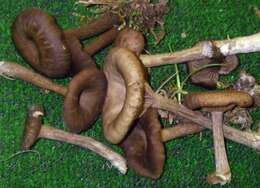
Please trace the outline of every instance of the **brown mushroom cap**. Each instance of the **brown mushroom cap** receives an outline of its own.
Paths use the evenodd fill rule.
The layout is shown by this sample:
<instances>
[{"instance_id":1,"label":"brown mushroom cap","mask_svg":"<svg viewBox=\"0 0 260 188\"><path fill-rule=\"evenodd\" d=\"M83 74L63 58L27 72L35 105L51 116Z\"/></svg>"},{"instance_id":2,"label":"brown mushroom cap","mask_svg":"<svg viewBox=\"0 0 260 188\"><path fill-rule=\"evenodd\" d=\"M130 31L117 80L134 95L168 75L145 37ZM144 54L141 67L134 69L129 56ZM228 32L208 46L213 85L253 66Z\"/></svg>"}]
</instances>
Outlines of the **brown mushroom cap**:
<instances>
[{"instance_id":1,"label":"brown mushroom cap","mask_svg":"<svg viewBox=\"0 0 260 188\"><path fill-rule=\"evenodd\" d=\"M220 67L219 74L222 75L226 75L230 73L232 71L236 69L239 65L239 60L237 56L235 55L229 55L231 56L227 56L225 57L223 63L222 61L223 66Z\"/></svg>"},{"instance_id":2,"label":"brown mushroom cap","mask_svg":"<svg viewBox=\"0 0 260 188\"><path fill-rule=\"evenodd\" d=\"M12 26L12 37L16 47L20 53L29 64L38 71L43 74L47 76L56 78L63 77L69 72L70 66L70 55L68 50L66 44L65 38L61 30L56 23L53 17L50 16L39 9L34 8L30 8L25 10L18 15L15 20Z\"/></svg>"},{"instance_id":3,"label":"brown mushroom cap","mask_svg":"<svg viewBox=\"0 0 260 188\"><path fill-rule=\"evenodd\" d=\"M75 132L80 132L87 129L92 125L96 118L99 113L101 112L105 98L106 94L107 84L105 76L102 72L95 68L87 68L89 69L84 69L75 76L71 81L68 87L68 90L64 102L64 119L70 131Z\"/></svg>"},{"instance_id":4,"label":"brown mushroom cap","mask_svg":"<svg viewBox=\"0 0 260 188\"><path fill-rule=\"evenodd\" d=\"M196 85L198 85L205 88L210 89L216 88L219 77L218 70L219 72L219 67L210 67L201 70L193 74L190 78L191 82ZM204 66L214 63L211 59L201 59L203 60L199 60L188 62L187 65L189 73L193 73L192 72L197 70Z\"/></svg>"},{"instance_id":5,"label":"brown mushroom cap","mask_svg":"<svg viewBox=\"0 0 260 188\"><path fill-rule=\"evenodd\" d=\"M123 140L133 122L136 120L143 109L144 97L145 85L144 87L145 79L144 69L141 63L138 59L133 53L128 50L124 48L119 48L115 47L110 51L105 60L104 67L103 69L105 74L108 81L108 88L102 115L103 127L103 132L107 140L112 143L117 144Z\"/></svg>"},{"instance_id":6,"label":"brown mushroom cap","mask_svg":"<svg viewBox=\"0 0 260 188\"><path fill-rule=\"evenodd\" d=\"M226 111L224 110L227 106L229 108L230 106L234 107L235 106L244 107L248 107L252 105L253 104L253 100L251 96L245 92L237 91L229 90L231 91L224 91L204 92L198 92L187 94L184 98L184 105L191 109L195 109L202 108L209 110L211 109L214 111Z\"/></svg>"},{"instance_id":7,"label":"brown mushroom cap","mask_svg":"<svg viewBox=\"0 0 260 188\"><path fill-rule=\"evenodd\" d=\"M137 120L133 128L129 134L126 138L120 145L124 150L126 157L128 165L136 171L140 175L154 179L159 178L162 173L165 159L165 152L164 147L161 136L161 125L158 118L158 114L156 109L149 108L141 118Z\"/></svg>"},{"instance_id":8,"label":"brown mushroom cap","mask_svg":"<svg viewBox=\"0 0 260 188\"><path fill-rule=\"evenodd\" d=\"M225 58L221 57L214 59L207 59L209 58L188 62L187 65L188 69L191 74L194 71L199 70L200 71L194 73L190 78L192 83L208 89L213 89L217 87L217 83L220 75L227 75L237 67L238 67L239 63L238 57L236 55L226 56ZM206 66L211 64L222 64L222 66L218 66L205 68L202 66ZM204 68L201 70L198 69Z\"/></svg>"},{"instance_id":9,"label":"brown mushroom cap","mask_svg":"<svg viewBox=\"0 0 260 188\"><path fill-rule=\"evenodd\" d=\"M22 146L21 146L23 150L27 150L30 149L37 139L40 132L41 126L42 125L41 118L44 114L44 111L42 106L32 106L31 108L30 106L29 112L28 112L25 124L25 126L22 139Z\"/></svg>"},{"instance_id":10,"label":"brown mushroom cap","mask_svg":"<svg viewBox=\"0 0 260 188\"><path fill-rule=\"evenodd\" d=\"M137 55L140 55L144 48L145 41L144 37L142 33L135 30L128 28L126 28L119 32L119 33L114 43L115 46L118 47L126 48L128 49Z\"/></svg>"}]
</instances>

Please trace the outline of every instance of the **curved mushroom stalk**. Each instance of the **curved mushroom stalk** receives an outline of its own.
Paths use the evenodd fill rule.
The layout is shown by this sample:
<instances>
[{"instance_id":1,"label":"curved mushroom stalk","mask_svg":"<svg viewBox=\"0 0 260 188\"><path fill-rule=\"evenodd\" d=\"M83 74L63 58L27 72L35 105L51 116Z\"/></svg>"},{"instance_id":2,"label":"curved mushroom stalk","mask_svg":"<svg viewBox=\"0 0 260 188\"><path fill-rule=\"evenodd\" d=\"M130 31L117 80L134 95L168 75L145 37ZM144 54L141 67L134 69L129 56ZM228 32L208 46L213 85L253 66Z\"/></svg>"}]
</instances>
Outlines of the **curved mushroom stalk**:
<instances>
[{"instance_id":1,"label":"curved mushroom stalk","mask_svg":"<svg viewBox=\"0 0 260 188\"><path fill-rule=\"evenodd\" d=\"M161 65L181 63L208 58L219 57L220 55L225 56L233 55L242 53L259 52L260 50L260 32L249 36L239 37L221 41L209 41L201 42L191 48L171 53L166 53L151 55L141 55L140 58L143 64L147 67L159 66Z\"/></svg>"},{"instance_id":2,"label":"curved mushroom stalk","mask_svg":"<svg viewBox=\"0 0 260 188\"><path fill-rule=\"evenodd\" d=\"M93 42L84 47L84 52L92 56L105 47L112 43L116 38L119 32L119 29L116 27L112 27L111 29L98 36L96 40Z\"/></svg>"},{"instance_id":3,"label":"curved mushroom stalk","mask_svg":"<svg viewBox=\"0 0 260 188\"><path fill-rule=\"evenodd\" d=\"M0 76L4 76L12 78L17 79L23 80L32 84L38 87L52 91L57 93L63 96L65 96L67 92L67 88L63 86L57 84L53 82L49 79L39 74L20 65L16 63L5 61L1 61L0 64Z\"/></svg>"},{"instance_id":4,"label":"curved mushroom stalk","mask_svg":"<svg viewBox=\"0 0 260 188\"><path fill-rule=\"evenodd\" d=\"M35 142L40 138L42 138L59 141L76 145L81 147L92 151L101 156L107 160L110 161L113 166L118 169L121 173L125 174L127 170L126 162L124 158L120 155L101 143L92 138L75 134L70 133L54 128L49 127L41 124L41 118L44 114L42 106L32 106L29 110L26 121L23 135L22 144L22 150L26 150L30 149Z\"/></svg>"},{"instance_id":5,"label":"curved mushroom stalk","mask_svg":"<svg viewBox=\"0 0 260 188\"><path fill-rule=\"evenodd\" d=\"M111 13L106 13L99 18L95 20L92 21L86 25L82 26L79 28L66 30L64 33L67 35L72 35L78 38L78 39L82 39L90 37L95 36L104 32L107 31L115 26L120 24L121 20L118 15ZM115 32L115 31L116 30L112 31Z\"/></svg>"},{"instance_id":6,"label":"curved mushroom stalk","mask_svg":"<svg viewBox=\"0 0 260 188\"><path fill-rule=\"evenodd\" d=\"M39 87L53 91L65 97L64 102L64 107L63 114L65 122L69 130L73 132L80 132L84 130L89 129L93 123L96 119L97 115L101 112L104 100L105 100L107 83L104 74L96 68L91 68L85 69L80 72L73 78L69 84L68 88L54 83L50 80L41 75L23 67L17 64L8 62L0 62L0 75L3 75L27 81Z\"/></svg>"},{"instance_id":7,"label":"curved mushroom stalk","mask_svg":"<svg viewBox=\"0 0 260 188\"><path fill-rule=\"evenodd\" d=\"M91 55L107 45L112 41L113 41L117 33L117 29L113 29L113 26L119 22L118 16L107 14L104 15L100 18L91 22L87 25L77 29L68 30L63 32L56 23L55 19L39 9L33 8L29 8L20 13L16 18L12 26L12 37L17 49L28 63L39 72L49 77L57 78L66 77L70 73L71 63L71 56L66 39L67 36L75 36L78 40L82 38L94 36L104 32L110 29L110 31L101 36L98 41L86 49L86 50L91 52Z\"/></svg>"}]
</instances>

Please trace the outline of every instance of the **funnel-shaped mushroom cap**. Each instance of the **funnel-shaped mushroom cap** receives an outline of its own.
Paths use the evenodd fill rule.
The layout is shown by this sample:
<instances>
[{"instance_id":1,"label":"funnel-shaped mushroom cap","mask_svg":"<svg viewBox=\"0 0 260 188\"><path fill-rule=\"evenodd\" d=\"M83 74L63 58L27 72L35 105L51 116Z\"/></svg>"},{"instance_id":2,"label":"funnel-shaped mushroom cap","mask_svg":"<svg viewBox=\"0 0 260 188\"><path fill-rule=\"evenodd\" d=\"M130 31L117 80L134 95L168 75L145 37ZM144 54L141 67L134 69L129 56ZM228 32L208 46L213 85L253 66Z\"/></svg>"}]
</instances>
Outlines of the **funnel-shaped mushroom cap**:
<instances>
[{"instance_id":1,"label":"funnel-shaped mushroom cap","mask_svg":"<svg viewBox=\"0 0 260 188\"><path fill-rule=\"evenodd\" d=\"M71 69L71 74L74 75L86 68L91 68L96 67L95 62L90 55L89 55L83 51L82 46L78 38L74 36L70 35L66 35L66 37L67 45L71 55L71 62L72 60Z\"/></svg>"},{"instance_id":2,"label":"funnel-shaped mushroom cap","mask_svg":"<svg viewBox=\"0 0 260 188\"><path fill-rule=\"evenodd\" d=\"M235 55L229 55L231 56L227 56L225 57L223 63L222 61L223 66L220 67L219 74L222 75L226 75L228 74L239 66L239 60L237 56Z\"/></svg>"},{"instance_id":3,"label":"funnel-shaped mushroom cap","mask_svg":"<svg viewBox=\"0 0 260 188\"><path fill-rule=\"evenodd\" d=\"M42 121L41 123L42 118L40 117L44 115L44 111L42 106L32 106L29 110L27 116L25 124L25 126L22 139L22 146L21 146L23 150L28 150L34 144L37 139L40 132Z\"/></svg>"},{"instance_id":4,"label":"funnel-shaped mushroom cap","mask_svg":"<svg viewBox=\"0 0 260 188\"><path fill-rule=\"evenodd\" d=\"M239 61L237 57L238 56L232 55L224 58L222 57L215 59L207 59L209 58L188 62L187 64L189 72L192 73L191 80L192 83L208 89L212 89L216 88L218 80L220 75L226 75L230 73L232 71L239 65ZM221 64L221 66L217 66L204 68L203 67L207 66L213 64Z\"/></svg>"},{"instance_id":5,"label":"funnel-shaped mushroom cap","mask_svg":"<svg viewBox=\"0 0 260 188\"><path fill-rule=\"evenodd\" d=\"M117 37L114 43L115 46L118 47L126 48L128 49L137 55L140 55L144 48L144 46L145 42L144 37L142 33L132 29L128 28L121 30Z\"/></svg>"},{"instance_id":6,"label":"funnel-shaped mushroom cap","mask_svg":"<svg viewBox=\"0 0 260 188\"><path fill-rule=\"evenodd\" d=\"M70 66L70 55L68 50L66 47L65 37L53 18L39 9L34 8L30 8L25 10L17 16L12 26L12 37L16 47L21 54L28 63L34 68L41 73L47 76L52 77L64 77L69 72Z\"/></svg>"},{"instance_id":7,"label":"funnel-shaped mushroom cap","mask_svg":"<svg viewBox=\"0 0 260 188\"><path fill-rule=\"evenodd\" d=\"M89 128L90 126L95 120L98 114L101 112L103 105L105 99L106 93L107 84L105 76L102 72L95 68L87 68L89 69L84 69L73 78L69 84L67 93L64 102L64 119L70 131L75 132L80 132Z\"/></svg>"},{"instance_id":8,"label":"funnel-shaped mushroom cap","mask_svg":"<svg viewBox=\"0 0 260 188\"><path fill-rule=\"evenodd\" d=\"M103 127L103 132L106 139L112 143L117 144L121 142L126 135L132 124L138 117L143 109L144 98L145 82L144 69L141 63L138 59L133 53L128 50L124 48L120 48L114 47L109 53L105 60L104 68L103 69L107 79L108 83L108 88L102 115Z\"/></svg>"},{"instance_id":9,"label":"funnel-shaped mushroom cap","mask_svg":"<svg viewBox=\"0 0 260 188\"><path fill-rule=\"evenodd\" d=\"M210 89L216 88L219 77L218 70L219 72L219 67L213 67L205 68L197 72L195 71L201 69L202 67L210 64L214 62L210 59L201 59L203 60L199 60L188 62L187 64L189 72L189 73L193 74L190 78L192 83L199 86Z\"/></svg>"},{"instance_id":10,"label":"funnel-shaped mushroom cap","mask_svg":"<svg viewBox=\"0 0 260 188\"><path fill-rule=\"evenodd\" d=\"M252 105L253 103L253 99L250 95L245 92L237 91L229 90L231 91L224 91L204 92L198 92L187 94L184 98L184 105L191 109L195 109L202 108L207 109L207 111L211 111L209 110L212 109L212 111L225 111L225 108L229 108L230 106L234 107L235 106L244 107L248 107Z\"/></svg>"},{"instance_id":11,"label":"funnel-shaped mushroom cap","mask_svg":"<svg viewBox=\"0 0 260 188\"><path fill-rule=\"evenodd\" d=\"M162 173L165 159L165 154L164 147L161 136L161 125L158 118L158 114L156 109L149 108L141 118L137 120L133 128L126 138L122 143L121 146L124 150L126 157L128 165L131 167L140 175L154 179L159 178Z\"/></svg>"}]
</instances>

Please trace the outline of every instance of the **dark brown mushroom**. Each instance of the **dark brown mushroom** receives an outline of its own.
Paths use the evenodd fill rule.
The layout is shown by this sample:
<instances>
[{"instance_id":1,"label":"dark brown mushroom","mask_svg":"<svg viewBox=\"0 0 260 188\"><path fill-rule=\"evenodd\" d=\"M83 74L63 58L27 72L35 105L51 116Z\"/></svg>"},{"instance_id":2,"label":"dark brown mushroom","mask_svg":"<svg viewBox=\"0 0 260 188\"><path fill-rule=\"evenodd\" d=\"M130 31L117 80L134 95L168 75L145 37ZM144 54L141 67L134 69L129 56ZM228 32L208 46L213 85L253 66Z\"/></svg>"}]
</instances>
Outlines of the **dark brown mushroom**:
<instances>
[{"instance_id":1,"label":"dark brown mushroom","mask_svg":"<svg viewBox=\"0 0 260 188\"><path fill-rule=\"evenodd\" d=\"M108 30L113 27L113 25L119 22L119 18L117 16L113 16L105 15L98 19L93 21L87 25L83 27L77 29L65 31L63 32L56 23L54 18L39 9L34 8L30 8L25 10L18 15L15 20L12 26L12 37L15 44L18 50L28 63L34 68L41 73L50 77L58 78L68 76L71 65L70 53L68 49L68 44L65 39L65 36L74 36L79 39L81 38L93 36ZM97 48L93 51L97 51L105 46L113 40L111 38L108 40L103 40L102 39L103 43L99 43L95 47ZM113 29L109 32L114 34L106 35L106 37L115 37L116 29Z\"/></svg>"},{"instance_id":2,"label":"dark brown mushroom","mask_svg":"<svg viewBox=\"0 0 260 188\"><path fill-rule=\"evenodd\" d=\"M118 169L121 173L125 174L127 170L126 162L124 158L120 155L109 148L103 144L90 137L82 136L75 134L70 133L54 128L42 124L42 116L44 115L44 111L42 106L31 106L28 112L26 120L25 125L24 131L22 139L22 150L26 150L30 149L35 142L40 138L42 138L59 141L76 145L81 147L92 151L106 159L111 162L112 165Z\"/></svg>"},{"instance_id":3,"label":"dark brown mushroom","mask_svg":"<svg viewBox=\"0 0 260 188\"><path fill-rule=\"evenodd\" d=\"M108 91L102 114L103 128L103 132L107 140L108 140L112 143L117 144L123 140L134 120L143 113L149 106L159 109L169 111L181 117L185 118L206 128L212 129L212 124L211 120L205 117L200 113L190 110L184 106L179 104L156 93L152 89L144 79L145 72L143 66L135 54L128 49L115 47L116 48L111 49L105 61L104 70L108 83ZM260 148L260 141L259 136L254 133L243 132L231 127L224 126L224 132L226 137L234 141L259 150ZM131 101L129 99L133 96L134 105L131 105ZM141 95L143 90L145 90L145 96ZM133 82L127 82L131 80ZM129 89L130 85L132 89Z\"/></svg>"},{"instance_id":4,"label":"dark brown mushroom","mask_svg":"<svg viewBox=\"0 0 260 188\"><path fill-rule=\"evenodd\" d=\"M231 174L226 153L223 132L223 112L227 111L237 106L244 107L248 107L252 105L253 101L252 97L248 94L244 92L232 91L227 91L219 92L201 92L193 93L186 95L184 99L184 103L188 108L193 109L204 108L202 109L211 112L212 117L213 131L214 146L215 154L215 159L216 171L208 176L207 180L211 184L219 184L223 185L231 180Z\"/></svg>"},{"instance_id":5,"label":"dark brown mushroom","mask_svg":"<svg viewBox=\"0 0 260 188\"><path fill-rule=\"evenodd\" d=\"M141 54L144 49L145 41L143 34L139 32L129 28L126 28L119 32L119 33L116 39L115 38L114 46L119 47L126 48L131 51L135 53L138 57Z\"/></svg>"},{"instance_id":6,"label":"dark brown mushroom","mask_svg":"<svg viewBox=\"0 0 260 188\"><path fill-rule=\"evenodd\" d=\"M20 65L14 63L6 62L0 62L0 75L3 75L24 80L33 84L39 87L46 89L51 90L65 97L64 106L64 116L65 122L69 130L73 132L80 132L89 128L95 120L97 116L101 111L106 93L106 86L107 86L105 77L102 72L95 68L84 69L75 76L71 81L68 88L54 83L50 80L41 75L30 70Z\"/></svg>"},{"instance_id":7,"label":"dark brown mushroom","mask_svg":"<svg viewBox=\"0 0 260 188\"><path fill-rule=\"evenodd\" d=\"M127 160L127 164L136 171L139 175L155 179L159 178L162 173L165 159L165 153L164 146L162 141L161 132L161 125L159 121L156 109L150 108L134 123L133 128L126 138L120 145L124 150L125 155Z\"/></svg>"},{"instance_id":8,"label":"dark brown mushroom","mask_svg":"<svg viewBox=\"0 0 260 188\"><path fill-rule=\"evenodd\" d=\"M162 128L159 119L157 109L152 108L148 108L146 112L133 124L132 128L129 132L125 139L120 145L124 150L125 155L127 160L127 164L137 172L140 175L150 178L155 179L159 178L162 173L165 159L165 151L163 142L171 140L175 138L199 132L204 129L196 124L188 123L184 124L180 124L176 126L168 128Z\"/></svg>"},{"instance_id":9,"label":"dark brown mushroom","mask_svg":"<svg viewBox=\"0 0 260 188\"><path fill-rule=\"evenodd\" d=\"M77 74L71 81L68 87L68 90L65 97L64 102L64 119L70 131L75 132L80 132L83 130L89 129L96 119L97 115L102 111L102 109L106 94L107 84L105 76L102 72L95 68L84 69Z\"/></svg>"},{"instance_id":10,"label":"dark brown mushroom","mask_svg":"<svg viewBox=\"0 0 260 188\"><path fill-rule=\"evenodd\" d=\"M232 55L233 56L228 56L224 58L222 56L221 58L209 59L210 58L192 61L187 63L188 70L191 75L190 79L193 84L209 89L213 89L217 87L217 83L220 75L224 75L228 74L232 71L239 65L239 61L237 57L238 56ZM208 66L213 65L215 64L219 64L219 66L209 67L205 67Z\"/></svg>"},{"instance_id":11,"label":"dark brown mushroom","mask_svg":"<svg viewBox=\"0 0 260 188\"><path fill-rule=\"evenodd\" d=\"M75 36L71 35L66 35L66 40L68 45L67 45L71 55L71 68L70 73L72 76L77 74L79 72L84 69L97 69L94 61L91 56L83 51L82 46L80 42Z\"/></svg>"},{"instance_id":12,"label":"dark brown mushroom","mask_svg":"<svg viewBox=\"0 0 260 188\"><path fill-rule=\"evenodd\" d=\"M70 56L64 36L61 30L54 19L54 18L43 12L38 9L32 8L31 9L27 9L19 14L16 18L12 26L12 38L16 47L21 54L28 63L34 68L41 73L48 76L53 77L63 77L69 72L70 66Z\"/></svg>"}]
</instances>

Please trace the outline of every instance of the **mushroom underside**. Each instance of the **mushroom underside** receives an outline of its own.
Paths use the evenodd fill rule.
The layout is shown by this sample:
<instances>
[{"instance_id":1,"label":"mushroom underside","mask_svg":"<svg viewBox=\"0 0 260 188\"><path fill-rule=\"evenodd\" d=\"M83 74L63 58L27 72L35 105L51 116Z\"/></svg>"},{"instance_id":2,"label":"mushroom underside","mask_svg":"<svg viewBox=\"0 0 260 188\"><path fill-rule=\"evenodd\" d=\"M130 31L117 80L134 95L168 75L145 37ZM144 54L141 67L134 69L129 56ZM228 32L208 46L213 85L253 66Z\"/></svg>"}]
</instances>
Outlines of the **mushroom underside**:
<instances>
[{"instance_id":1,"label":"mushroom underside","mask_svg":"<svg viewBox=\"0 0 260 188\"><path fill-rule=\"evenodd\" d=\"M159 178L162 173L165 159L165 154L164 145L162 141L161 134L161 125L158 118L158 114L156 109L150 108L134 123L132 130L129 131L128 135L124 141L119 145L123 148L129 166L135 170L137 174L150 178L155 179Z\"/></svg>"}]
</instances>

